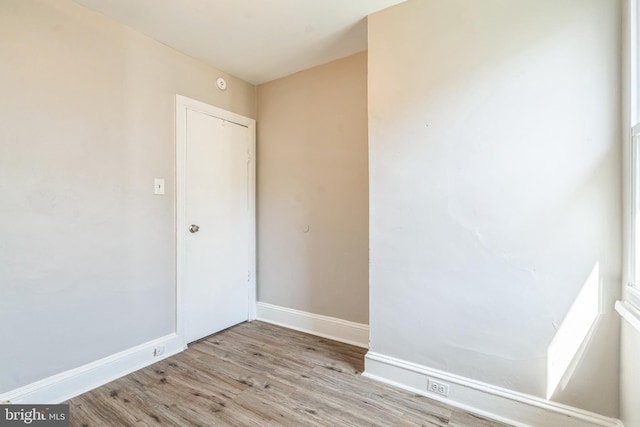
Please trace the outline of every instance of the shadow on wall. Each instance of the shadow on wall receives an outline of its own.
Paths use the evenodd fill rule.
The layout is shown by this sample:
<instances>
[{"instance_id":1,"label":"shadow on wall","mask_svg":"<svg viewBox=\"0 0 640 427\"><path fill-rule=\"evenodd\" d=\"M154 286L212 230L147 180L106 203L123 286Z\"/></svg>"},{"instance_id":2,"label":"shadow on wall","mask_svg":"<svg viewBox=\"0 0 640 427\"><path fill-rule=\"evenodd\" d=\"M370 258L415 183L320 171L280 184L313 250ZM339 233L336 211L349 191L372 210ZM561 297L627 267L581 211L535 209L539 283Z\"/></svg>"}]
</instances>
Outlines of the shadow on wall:
<instances>
[{"instance_id":1,"label":"shadow on wall","mask_svg":"<svg viewBox=\"0 0 640 427\"><path fill-rule=\"evenodd\" d=\"M549 400L560 387L561 391L566 387L584 356L599 323L602 311L602 280L600 276L599 262L596 262L591 272L566 315L547 350L547 389L546 396Z\"/></svg>"}]
</instances>

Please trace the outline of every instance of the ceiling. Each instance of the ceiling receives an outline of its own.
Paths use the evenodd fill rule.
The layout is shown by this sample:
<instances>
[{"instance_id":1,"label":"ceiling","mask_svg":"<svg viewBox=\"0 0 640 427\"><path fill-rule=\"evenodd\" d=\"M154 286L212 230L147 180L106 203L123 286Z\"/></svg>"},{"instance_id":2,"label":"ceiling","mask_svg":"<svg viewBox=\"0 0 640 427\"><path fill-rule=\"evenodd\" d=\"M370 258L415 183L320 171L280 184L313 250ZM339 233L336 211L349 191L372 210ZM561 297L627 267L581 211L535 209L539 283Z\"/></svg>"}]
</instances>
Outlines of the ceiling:
<instances>
[{"instance_id":1,"label":"ceiling","mask_svg":"<svg viewBox=\"0 0 640 427\"><path fill-rule=\"evenodd\" d=\"M400 0L74 0L75 2L104 14L163 43L235 76L254 84L259 84L350 55L367 49L367 36L366 15L404 1Z\"/></svg>"}]
</instances>

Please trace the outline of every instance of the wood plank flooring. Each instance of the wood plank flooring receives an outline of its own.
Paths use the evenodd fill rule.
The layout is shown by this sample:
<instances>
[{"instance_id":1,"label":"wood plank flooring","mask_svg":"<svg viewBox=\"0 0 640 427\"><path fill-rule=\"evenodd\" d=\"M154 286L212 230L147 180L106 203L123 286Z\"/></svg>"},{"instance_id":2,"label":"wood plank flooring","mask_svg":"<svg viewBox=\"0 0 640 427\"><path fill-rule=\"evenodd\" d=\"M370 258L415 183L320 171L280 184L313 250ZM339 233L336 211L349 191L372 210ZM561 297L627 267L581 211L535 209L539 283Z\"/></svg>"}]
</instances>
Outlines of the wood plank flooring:
<instances>
[{"instance_id":1,"label":"wood plank flooring","mask_svg":"<svg viewBox=\"0 0 640 427\"><path fill-rule=\"evenodd\" d=\"M363 377L364 349L256 321L251 323L244 323L190 345L186 351L77 397L69 401L71 426L251 426L381 426L498 427L505 425Z\"/></svg>"}]
</instances>

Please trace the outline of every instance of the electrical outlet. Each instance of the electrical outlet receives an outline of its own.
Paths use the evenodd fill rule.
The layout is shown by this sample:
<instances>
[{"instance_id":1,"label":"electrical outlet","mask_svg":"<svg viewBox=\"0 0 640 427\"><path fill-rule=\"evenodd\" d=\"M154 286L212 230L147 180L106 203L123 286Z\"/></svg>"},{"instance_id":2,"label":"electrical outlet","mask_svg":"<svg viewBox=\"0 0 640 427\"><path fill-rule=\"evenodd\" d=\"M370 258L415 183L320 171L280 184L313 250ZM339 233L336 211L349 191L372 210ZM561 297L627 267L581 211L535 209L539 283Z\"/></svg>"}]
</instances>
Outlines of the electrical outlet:
<instances>
[{"instance_id":1,"label":"electrical outlet","mask_svg":"<svg viewBox=\"0 0 640 427\"><path fill-rule=\"evenodd\" d=\"M444 396L448 396L449 394L449 384L431 379L430 377L428 380L428 391L439 394Z\"/></svg>"},{"instance_id":2,"label":"electrical outlet","mask_svg":"<svg viewBox=\"0 0 640 427\"><path fill-rule=\"evenodd\" d=\"M161 355L164 353L165 349L164 345L157 345L159 346L155 347L153 354L156 357Z\"/></svg>"}]
</instances>

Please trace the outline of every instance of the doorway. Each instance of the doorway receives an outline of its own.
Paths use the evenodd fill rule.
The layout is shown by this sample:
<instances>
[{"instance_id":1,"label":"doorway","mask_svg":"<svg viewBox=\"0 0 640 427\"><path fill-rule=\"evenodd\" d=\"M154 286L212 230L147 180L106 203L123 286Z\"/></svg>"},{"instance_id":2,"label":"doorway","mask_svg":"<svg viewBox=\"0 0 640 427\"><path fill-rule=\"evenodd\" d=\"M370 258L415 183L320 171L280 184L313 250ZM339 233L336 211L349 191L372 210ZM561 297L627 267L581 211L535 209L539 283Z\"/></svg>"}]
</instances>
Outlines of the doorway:
<instances>
[{"instance_id":1,"label":"doorway","mask_svg":"<svg viewBox=\"0 0 640 427\"><path fill-rule=\"evenodd\" d=\"M176 101L177 267L177 331L186 344L255 317L255 121L204 103L178 95Z\"/></svg>"}]
</instances>

